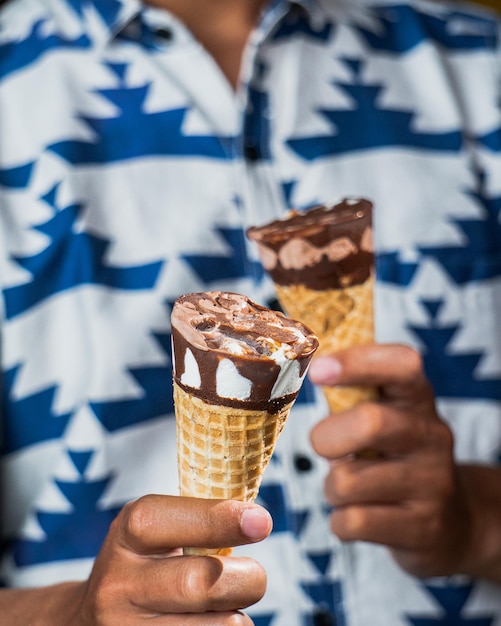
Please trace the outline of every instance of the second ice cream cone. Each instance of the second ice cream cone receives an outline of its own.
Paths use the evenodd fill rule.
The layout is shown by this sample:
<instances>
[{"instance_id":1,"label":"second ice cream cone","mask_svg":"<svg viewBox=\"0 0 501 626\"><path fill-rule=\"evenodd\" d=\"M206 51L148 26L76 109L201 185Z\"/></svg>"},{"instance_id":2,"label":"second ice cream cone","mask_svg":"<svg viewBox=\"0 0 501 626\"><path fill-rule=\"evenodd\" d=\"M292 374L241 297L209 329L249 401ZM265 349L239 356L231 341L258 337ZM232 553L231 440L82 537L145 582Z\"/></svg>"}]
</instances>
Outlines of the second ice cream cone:
<instances>
[{"instance_id":1,"label":"second ice cream cone","mask_svg":"<svg viewBox=\"0 0 501 626\"><path fill-rule=\"evenodd\" d=\"M352 346L374 343L373 291L374 287L374 257L372 241L372 203L362 199L347 199L337 205L315 207L303 213L294 210L284 218L262 226L251 227L247 232L250 239L256 242L263 265L273 279L278 299L286 314L305 323L318 337L320 344L317 355L333 353ZM335 412L347 409L362 401L377 397L377 390L369 387L323 386L323 391L331 411Z\"/></svg>"}]
</instances>

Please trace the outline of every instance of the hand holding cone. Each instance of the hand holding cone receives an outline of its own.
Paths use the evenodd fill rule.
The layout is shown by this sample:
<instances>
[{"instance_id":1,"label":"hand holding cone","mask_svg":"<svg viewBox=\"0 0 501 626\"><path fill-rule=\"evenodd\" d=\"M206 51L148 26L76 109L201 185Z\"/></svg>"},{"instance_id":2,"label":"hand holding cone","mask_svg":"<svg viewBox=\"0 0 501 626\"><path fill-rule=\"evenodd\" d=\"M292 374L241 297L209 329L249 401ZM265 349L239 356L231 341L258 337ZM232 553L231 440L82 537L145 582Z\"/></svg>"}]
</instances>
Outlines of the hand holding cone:
<instances>
[{"instance_id":1,"label":"hand holding cone","mask_svg":"<svg viewBox=\"0 0 501 626\"><path fill-rule=\"evenodd\" d=\"M180 491L182 496L253 501L257 496L262 477L301 385L318 342L314 334L304 325L254 303L243 295L221 292L186 294L176 301L172 314L172 329L174 372L174 387ZM185 548L187 554L231 554L231 547L218 550Z\"/></svg>"}]
</instances>

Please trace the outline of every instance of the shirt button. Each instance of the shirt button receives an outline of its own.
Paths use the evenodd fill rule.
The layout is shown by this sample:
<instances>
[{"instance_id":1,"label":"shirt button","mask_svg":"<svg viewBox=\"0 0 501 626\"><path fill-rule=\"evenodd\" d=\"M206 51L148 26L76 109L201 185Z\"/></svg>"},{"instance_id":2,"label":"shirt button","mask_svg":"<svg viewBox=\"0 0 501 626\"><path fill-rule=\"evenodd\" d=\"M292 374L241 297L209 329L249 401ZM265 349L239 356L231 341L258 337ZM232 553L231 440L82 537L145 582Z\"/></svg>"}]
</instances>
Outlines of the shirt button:
<instances>
[{"instance_id":1,"label":"shirt button","mask_svg":"<svg viewBox=\"0 0 501 626\"><path fill-rule=\"evenodd\" d=\"M313 466L312 460L308 456L299 453L294 456L294 465L297 471L302 472L307 472L311 470Z\"/></svg>"},{"instance_id":2,"label":"shirt button","mask_svg":"<svg viewBox=\"0 0 501 626\"><path fill-rule=\"evenodd\" d=\"M173 32L169 29L164 27L161 27L156 30L155 34L157 38L163 42L167 42L172 40L173 36Z\"/></svg>"},{"instance_id":3,"label":"shirt button","mask_svg":"<svg viewBox=\"0 0 501 626\"><path fill-rule=\"evenodd\" d=\"M245 159L250 162L254 162L259 160L260 156L260 152L258 147L255 143L251 142L245 142L243 151Z\"/></svg>"},{"instance_id":4,"label":"shirt button","mask_svg":"<svg viewBox=\"0 0 501 626\"><path fill-rule=\"evenodd\" d=\"M275 311L277 311L282 312L282 308L280 303L278 299L276 298L270 298L267 302L267 307Z\"/></svg>"},{"instance_id":5,"label":"shirt button","mask_svg":"<svg viewBox=\"0 0 501 626\"><path fill-rule=\"evenodd\" d=\"M334 616L327 610L323 609L318 611L314 613L313 620L314 626L336 626L336 620Z\"/></svg>"}]
</instances>

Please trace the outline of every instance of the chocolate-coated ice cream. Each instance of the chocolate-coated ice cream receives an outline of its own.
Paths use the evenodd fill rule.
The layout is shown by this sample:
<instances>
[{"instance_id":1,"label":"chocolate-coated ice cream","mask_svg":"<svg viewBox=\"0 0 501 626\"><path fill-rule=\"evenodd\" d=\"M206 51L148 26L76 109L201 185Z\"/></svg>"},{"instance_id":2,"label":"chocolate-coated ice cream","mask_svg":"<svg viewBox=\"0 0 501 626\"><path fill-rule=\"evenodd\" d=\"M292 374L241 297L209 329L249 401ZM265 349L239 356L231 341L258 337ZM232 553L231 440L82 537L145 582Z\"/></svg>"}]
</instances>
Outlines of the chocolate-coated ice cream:
<instances>
[{"instance_id":1,"label":"chocolate-coated ice cream","mask_svg":"<svg viewBox=\"0 0 501 626\"><path fill-rule=\"evenodd\" d=\"M365 282L369 277L373 268L374 258L372 239L372 203L365 199L346 199L335 205L314 207L305 212L291 211L282 219L276 220L263 226L254 226L248 229L247 234L249 238L257 243L262 264L277 285L304 284L314 290L337 289Z\"/></svg>"},{"instance_id":2,"label":"chocolate-coated ice cream","mask_svg":"<svg viewBox=\"0 0 501 626\"><path fill-rule=\"evenodd\" d=\"M188 392L212 404L259 409L277 409L294 399L298 392L312 356L318 345L317 337L303 324L252 302L244 295L217 291L188 294L180 297L175 303L171 317L174 361L174 381Z\"/></svg>"}]
</instances>

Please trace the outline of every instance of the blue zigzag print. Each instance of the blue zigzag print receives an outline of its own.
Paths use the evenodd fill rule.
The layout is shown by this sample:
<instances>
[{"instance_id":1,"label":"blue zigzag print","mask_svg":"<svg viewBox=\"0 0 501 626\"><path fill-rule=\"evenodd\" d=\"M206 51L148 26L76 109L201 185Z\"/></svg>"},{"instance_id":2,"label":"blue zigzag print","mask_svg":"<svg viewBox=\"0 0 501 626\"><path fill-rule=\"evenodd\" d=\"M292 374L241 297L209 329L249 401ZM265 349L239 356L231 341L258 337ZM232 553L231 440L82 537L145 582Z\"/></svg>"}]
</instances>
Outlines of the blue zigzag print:
<instances>
[{"instance_id":1,"label":"blue zigzag print","mask_svg":"<svg viewBox=\"0 0 501 626\"><path fill-rule=\"evenodd\" d=\"M76 204L70 205L59 211L55 205L56 186L43 198L54 210L54 216L45 223L35 226L34 229L47 235L52 242L40 253L27 257L14 257L17 263L32 274L34 278L31 282L5 289L4 294L7 319L11 319L53 295L82 284L97 284L125 290L138 290L153 288L163 263L159 261L143 265L124 267L116 267L108 265L104 261L110 242L93 235L82 232L75 232L74 225L82 209L82 205Z\"/></svg>"}]
</instances>

